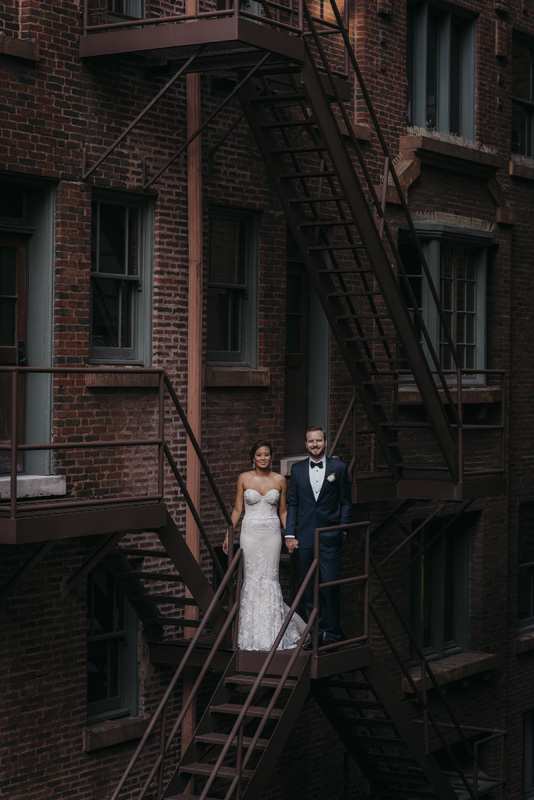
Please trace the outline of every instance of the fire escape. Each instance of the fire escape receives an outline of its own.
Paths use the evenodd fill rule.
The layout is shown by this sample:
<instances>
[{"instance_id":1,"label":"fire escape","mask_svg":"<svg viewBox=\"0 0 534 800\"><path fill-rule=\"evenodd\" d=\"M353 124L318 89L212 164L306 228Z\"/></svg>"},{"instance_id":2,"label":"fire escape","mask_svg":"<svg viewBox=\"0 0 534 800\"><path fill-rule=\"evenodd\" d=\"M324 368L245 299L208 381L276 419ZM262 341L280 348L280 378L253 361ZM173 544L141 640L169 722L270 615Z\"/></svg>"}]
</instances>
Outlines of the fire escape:
<instances>
[{"instance_id":1,"label":"fire escape","mask_svg":"<svg viewBox=\"0 0 534 800\"><path fill-rule=\"evenodd\" d=\"M504 491L504 377L500 372L477 371L501 395L500 411L482 423L465 411L465 388L474 372L462 367L418 240L389 151L352 48L348 16L342 17L334 0L319 18L311 2L286 0L202 5L195 15L153 0L133 19L110 12L107 1L85 0L80 56L87 59L134 56L168 71L170 78L157 96L100 155L86 153L84 180L105 167L105 162L172 86L192 71L229 77L231 88L222 102L166 163L145 169L145 189L149 188L227 105L238 102L252 132L355 389L336 443L351 435L354 503L388 499L397 509L373 532L366 523L354 523L354 540L363 554L349 578L359 605L358 625L341 645L276 653L283 629L269 654L237 652L230 636L239 605L239 550L213 590L187 549L159 494L145 507L146 518L121 508L101 526L108 539L70 580L73 587L102 557L108 559L153 640L153 653L178 668L112 799L116 800L132 779L139 796L170 800L187 797L256 800L274 766L308 696L312 694L380 800L420 797L469 800L504 787L502 752L504 732L463 726L452 710L393 596L391 578L382 573L390 554L413 544L415 532L403 525L403 513L419 501L431 518L445 509L457 518L478 498ZM429 335L386 213L387 187L395 188L403 215L401 226L411 238L441 324L443 344L454 368L442 370L440 354ZM199 670L191 701L210 669L225 664L224 673L198 724L193 740L176 760L176 737L188 707L173 711L173 692L187 665ZM353 97L369 114L375 143L382 154L381 168L369 164L354 123ZM13 520L13 507L3 529L12 541L43 541L30 508ZM161 745L150 774L137 776L136 763L151 735L159 728ZM160 435L160 464L165 456L202 531L199 512L192 506L178 468ZM143 549L124 534L155 529L163 550ZM378 560L373 545L386 530L398 537L391 553ZM382 664L383 648L411 694L408 703ZM404 387L417 396L417 415L402 402ZM177 599L171 585L183 580L193 598ZM317 614L320 590L316 561L304 581L315 581ZM407 665L407 649L421 668L417 680ZM184 609L188 603L200 609L200 619L193 620ZM370 628L381 636L380 654L371 643ZM394 633L384 621L383 606L388 608L387 619L396 618ZM157 568L134 566L156 558ZM171 386L167 387L178 411L180 406ZM218 562L206 536L206 544L214 563ZM299 604L302 588L293 600L293 611ZM176 632L196 631L188 640ZM160 611L182 605L181 613ZM409 645L399 647L399 631Z\"/></svg>"}]
</instances>

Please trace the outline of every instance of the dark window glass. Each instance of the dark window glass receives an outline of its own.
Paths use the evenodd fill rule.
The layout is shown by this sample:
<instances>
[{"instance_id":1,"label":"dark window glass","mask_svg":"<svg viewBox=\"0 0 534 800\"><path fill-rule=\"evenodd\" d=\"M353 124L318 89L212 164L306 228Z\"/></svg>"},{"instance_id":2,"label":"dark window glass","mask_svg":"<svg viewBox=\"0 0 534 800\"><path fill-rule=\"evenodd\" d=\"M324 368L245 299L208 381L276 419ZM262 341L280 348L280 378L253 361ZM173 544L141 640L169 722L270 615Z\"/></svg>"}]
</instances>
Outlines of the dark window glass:
<instances>
[{"instance_id":1,"label":"dark window glass","mask_svg":"<svg viewBox=\"0 0 534 800\"><path fill-rule=\"evenodd\" d=\"M91 324L91 345L95 354L106 355L106 351L115 357L131 358L134 354L134 331L135 309L140 287L141 208L125 204L95 201L93 205L92 239Z\"/></svg>"},{"instance_id":2,"label":"dark window glass","mask_svg":"<svg viewBox=\"0 0 534 800\"><path fill-rule=\"evenodd\" d=\"M533 79L534 65L534 45L528 46L515 41L512 56L512 125L511 146L512 152L529 157L534 157L534 83Z\"/></svg>"},{"instance_id":3,"label":"dark window glass","mask_svg":"<svg viewBox=\"0 0 534 800\"><path fill-rule=\"evenodd\" d=\"M255 221L252 215L238 212L212 211L210 215L207 302L207 342L208 360L242 363L250 362L253 347L251 341L255 310L255 304L252 287L255 279L257 245L255 233Z\"/></svg>"},{"instance_id":4,"label":"dark window glass","mask_svg":"<svg viewBox=\"0 0 534 800\"><path fill-rule=\"evenodd\" d=\"M122 593L113 574L103 567L99 567L90 574L88 582L87 653L87 702L90 717L107 716L118 716L137 712L134 706L135 688L133 684L137 671L136 667L137 661L135 627L135 616Z\"/></svg>"}]
</instances>

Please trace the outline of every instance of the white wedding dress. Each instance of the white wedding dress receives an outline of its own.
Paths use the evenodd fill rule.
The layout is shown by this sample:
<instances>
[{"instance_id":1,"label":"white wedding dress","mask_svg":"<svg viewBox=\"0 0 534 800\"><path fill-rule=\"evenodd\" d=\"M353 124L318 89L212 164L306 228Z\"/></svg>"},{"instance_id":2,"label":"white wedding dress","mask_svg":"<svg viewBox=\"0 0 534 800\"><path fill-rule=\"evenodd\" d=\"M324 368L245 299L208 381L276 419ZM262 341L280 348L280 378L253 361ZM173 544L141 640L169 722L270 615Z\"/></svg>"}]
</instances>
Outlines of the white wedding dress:
<instances>
[{"instance_id":1,"label":"white wedding dress","mask_svg":"<svg viewBox=\"0 0 534 800\"><path fill-rule=\"evenodd\" d=\"M289 610L283 599L278 577L278 568L282 541L280 519L278 515L279 493L278 489L271 489L263 495L254 489L245 489L244 494L245 515L241 528L240 545L243 551L244 567L244 576L241 593L238 634L238 648L244 650L270 651ZM306 625L301 617L295 613L277 649L290 649L295 647Z\"/></svg>"}]
</instances>

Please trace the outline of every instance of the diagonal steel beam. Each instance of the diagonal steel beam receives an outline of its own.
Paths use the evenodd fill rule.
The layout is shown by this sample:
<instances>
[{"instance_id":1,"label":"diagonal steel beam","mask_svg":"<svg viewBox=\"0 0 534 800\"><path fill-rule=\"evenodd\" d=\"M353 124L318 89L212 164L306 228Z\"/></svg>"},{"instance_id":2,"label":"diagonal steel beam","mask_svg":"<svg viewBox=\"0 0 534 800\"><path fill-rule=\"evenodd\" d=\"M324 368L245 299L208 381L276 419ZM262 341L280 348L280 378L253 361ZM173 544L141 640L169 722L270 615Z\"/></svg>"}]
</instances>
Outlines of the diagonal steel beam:
<instances>
[{"instance_id":1,"label":"diagonal steel beam","mask_svg":"<svg viewBox=\"0 0 534 800\"><path fill-rule=\"evenodd\" d=\"M107 149L101 157L88 169L82 173L82 179L86 180L115 149L137 125L146 115L159 100L172 86L176 81L188 68L191 64L201 53L205 46L201 44L190 57L170 79L165 85L128 126Z\"/></svg>"},{"instance_id":2,"label":"diagonal steel beam","mask_svg":"<svg viewBox=\"0 0 534 800\"><path fill-rule=\"evenodd\" d=\"M270 57L271 53L267 52L250 70L219 105L200 126L190 135L186 141L180 148L160 169L157 173L144 184L143 189L146 190L173 164L180 155L190 144L218 114L237 93L241 88L266 62Z\"/></svg>"}]
</instances>

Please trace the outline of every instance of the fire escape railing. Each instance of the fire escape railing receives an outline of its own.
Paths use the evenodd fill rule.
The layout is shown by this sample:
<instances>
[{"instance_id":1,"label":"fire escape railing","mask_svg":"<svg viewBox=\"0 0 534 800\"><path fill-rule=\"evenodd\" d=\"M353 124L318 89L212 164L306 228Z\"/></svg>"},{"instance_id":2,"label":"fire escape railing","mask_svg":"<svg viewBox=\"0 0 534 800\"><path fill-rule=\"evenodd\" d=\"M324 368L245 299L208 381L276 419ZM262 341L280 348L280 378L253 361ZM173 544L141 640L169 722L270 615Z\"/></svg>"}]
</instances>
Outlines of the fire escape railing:
<instances>
[{"instance_id":1,"label":"fire escape railing","mask_svg":"<svg viewBox=\"0 0 534 800\"><path fill-rule=\"evenodd\" d=\"M236 762L236 773L225 795L225 800L238 800L241 795L241 780L244 772L288 678L291 674L309 633L314 628L312 656L368 643L369 602L370 524L366 521L348 524L344 528L348 533L362 531L363 572L328 583L321 583L319 576L319 545L321 533L339 529L331 527L316 529L314 535L314 559L295 596L284 621L258 673L216 761L198 799L205 800L232 745L237 741ZM156 800L160 800L164 793L162 778L165 758L170 753L181 723L194 700L202 682L225 635L233 622L233 642L236 647L242 568L242 550L238 549L234 556L214 598L169 685L151 721L110 800L117 800L157 724L161 719L160 751L135 800L143 800L157 777ZM318 625L313 625L320 615L320 589L337 585L341 587L363 586L362 616L354 615L354 619L361 623L361 633L334 644L318 646ZM168 733L165 729L167 724L167 709L177 682L187 664L212 612L225 589L235 578L236 584L235 592L229 590L235 601L229 610L224 626L209 654L186 701ZM250 741L244 746L243 729L248 711L261 687L261 683L278 651L278 647L303 599L306 588L311 582L314 588L314 606L297 646L290 651L284 651L288 657L279 681Z\"/></svg>"},{"instance_id":2,"label":"fire escape railing","mask_svg":"<svg viewBox=\"0 0 534 800\"><path fill-rule=\"evenodd\" d=\"M232 559L186 651L123 774L111 798L115 800L119 796L133 769L158 723L160 723L160 749L155 761L137 797L140 800L145 797L155 778L157 778L157 799L162 797L165 759L185 717L196 697L201 684L238 613L240 598L240 587L242 572L242 551L238 549ZM224 623L212 646L179 714L168 731L168 707L178 682L188 664L201 637L206 632L211 615L218 607L224 592L235 598L229 609ZM237 591L232 593L232 584L236 577Z\"/></svg>"},{"instance_id":3,"label":"fire escape railing","mask_svg":"<svg viewBox=\"0 0 534 800\"><path fill-rule=\"evenodd\" d=\"M492 788L504 787L506 780L506 752L504 744L508 731L463 725L458 721L432 669L431 664L425 656L421 646L393 596L390 586L396 584L396 579L410 567L413 561L419 558L419 553L401 570L387 581L382 574L380 567L390 558L388 557L379 565L371 554L370 561L373 579L377 581L380 588L369 600L369 613L380 631L388 648L399 668L422 712L422 720L414 720L422 725L426 754L436 750L430 746L430 737L433 732L454 768L454 772L471 798L477 800L479 779L483 776L480 767L479 750L482 744L501 739L501 752L498 771L498 775L492 777ZM417 660L421 685L419 688L411 669L390 635L391 621L386 626L376 605L383 595L386 599ZM461 744L464 755L468 757L472 771L466 769L445 735L445 731L453 732L457 742ZM431 548L444 534L448 526L443 526L436 536L422 548L421 553ZM438 721L432 709L436 707L448 717L448 722ZM468 734L485 734L484 738L474 742L469 741ZM402 543L403 546L411 542L416 531ZM432 689L432 702L428 695Z\"/></svg>"},{"instance_id":4,"label":"fire escape railing","mask_svg":"<svg viewBox=\"0 0 534 800\"><path fill-rule=\"evenodd\" d=\"M485 475L502 475L505 470L506 432L506 370L501 370L460 368L456 370L443 370L444 377L451 376L456 382L451 382L453 399L457 412L458 421L450 425L458 432L458 474L460 483L464 479ZM358 440L361 436L374 436L374 432L369 428L362 430L358 423L357 395L354 391L329 448L330 458L337 453L344 436L351 436L351 458L348 464L349 474L352 481L357 482L356 468ZM465 410L469 405L465 400L475 392L490 388L495 394L495 398L500 406L499 419L492 423L482 421L465 422ZM494 433L497 440L490 454L493 466L474 467L468 465L465 460L470 445L465 441L469 433ZM403 406L402 399L399 395L399 388L411 389L408 380L411 373L407 370L398 370L396 400L397 410ZM419 430L430 429L430 423L423 421L406 421L396 424L406 430ZM408 470L412 466L418 470L438 473L446 469L442 466L421 464L413 465L404 462L404 468ZM387 470L387 465L379 463L377 449L372 448L373 459L370 465L370 471ZM484 387L479 387L471 382L478 376L484 376Z\"/></svg>"},{"instance_id":5,"label":"fire escape railing","mask_svg":"<svg viewBox=\"0 0 534 800\"><path fill-rule=\"evenodd\" d=\"M204 10L200 9L193 14L185 12L185 1L182 5L183 13L159 14L156 7L146 9L142 17L127 17L113 13L101 0L84 0L83 8L84 34L116 30L128 30L170 23L182 23L207 19L218 20L236 17L267 25L290 34L302 34L303 29L302 24L303 17L302 0L253 0L250 5L257 10L247 9L240 0L225 0L224 4L213 3L207 4Z\"/></svg>"},{"instance_id":6,"label":"fire escape railing","mask_svg":"<svg viewBox=\"0 0 534 800\"><path fill-rule=\"evenodd\" d=\"M219 574L223 575L224 571L187 488L186 482L171 450L170 437L166 432L166 400L170 401L171 407L178 416L186 437L194 449L210 488L213 497L227 525L232 528L231 518L216 484L204 454L188 421L187 416L165 371L157 368L54 367L48 368L20 367L0 367L0 372L11 374L10 421L10 442L0 444L0 451L7 451L11 454L10 477L10 496L8 501L0 503L0 517L15 520L23 513L69 509L74 510L103 507L119 503L145 503L165 501L165 462L179 486L188 507L198 527L202 539ZM19 415L24 405L21 401L21 378L33 374L42 374L55 376L126 375L131 377L147 375L157 376L157 387L155 421L156 435L137 438L96 438L88 433L86 440L74 441L68 437L61 439L61 428L55 427L55 412L52 416L53 442L30 443L18 441ZM69 497L43 501L30 500L20 500L17 495L17 466L19 455L34 451L64 451L128 449L133 447L157 449L157 455L151 460L156 473L156 491L150 492L136 491L135 495L118 492L111 497L79 498ZM113 431L105 431L108 436Z\"/></svg>"}]
</instances>

